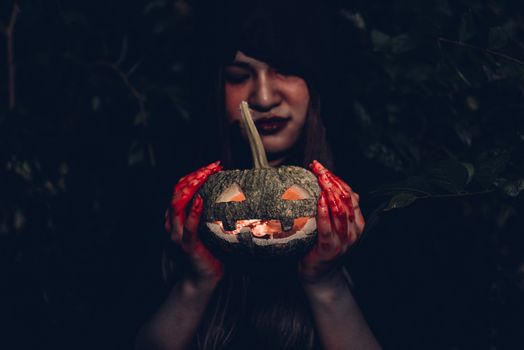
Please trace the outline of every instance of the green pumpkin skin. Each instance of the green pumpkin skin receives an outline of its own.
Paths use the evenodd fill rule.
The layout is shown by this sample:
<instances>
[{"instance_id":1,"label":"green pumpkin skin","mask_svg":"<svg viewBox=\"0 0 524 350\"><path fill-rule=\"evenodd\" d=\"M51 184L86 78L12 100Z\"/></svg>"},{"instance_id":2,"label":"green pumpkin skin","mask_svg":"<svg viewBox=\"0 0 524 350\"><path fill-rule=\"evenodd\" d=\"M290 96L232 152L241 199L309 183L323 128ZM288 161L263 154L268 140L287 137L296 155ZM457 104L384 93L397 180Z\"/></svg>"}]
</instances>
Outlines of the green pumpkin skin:
<instances>
[{"instance_id":1,"label":"green pumpkin skin","mask_svg":"<svg viewBox=\"0 0 524 350\"><path fill-rule=\"evenodd\" d=\"M314 174L304 168L293 166L285 166L276 168L258 168L254 169L221 171L209 177L199 192L204 204L201 220L200 236L205 245L213 252L219 254L247 256L262 258L271 258L297 256L304 255L315 243L317 233L316 226L316 219L317 203L321 190ZM238 234L229 234L212 230L212 222L221 221L225 230L235 230L237 220L249 220L253 219L270 220L280 220L284 230L293 226L293 219L306 216L311 218L302 231L285 238L258 238L247 232L242 232ZM216 203L220 195L235 183L239 186L245 196L245 200L238 202L224 202ZM308 199L290 200L281 199L284 192L293 185L297 185L308 192Z\"/></svg>"}]
</instances>

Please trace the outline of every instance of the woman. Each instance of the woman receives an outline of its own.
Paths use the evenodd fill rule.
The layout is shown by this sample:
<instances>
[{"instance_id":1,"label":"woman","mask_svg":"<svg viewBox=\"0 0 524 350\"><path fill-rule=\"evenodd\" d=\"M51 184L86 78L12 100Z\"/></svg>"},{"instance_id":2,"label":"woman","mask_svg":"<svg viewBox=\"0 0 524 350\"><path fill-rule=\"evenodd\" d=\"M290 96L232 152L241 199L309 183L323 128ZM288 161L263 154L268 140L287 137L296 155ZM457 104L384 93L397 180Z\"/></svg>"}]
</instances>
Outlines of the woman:
<instances>
[{"instance_id":1,"label":"woman","mask_svg":"<svg viewBox=\"0 0 524 350\"><path fill-rule=\"evenodd\" d=\"M226 263L213 255L198 238L198 225L202 209L202 199L196 192L210 175L222 169L222 165L215 162L182 178L175 187L170 215L166 215L166 227L171 239L183 253L178 252L178 279L165 302L139 334L137 348L183 349L191 346L203 349L243 349L248 348L271 349L378 349L379 345L367 325L352 294L349 278L342 264L342 257L356 241L364 229L364 221L358 205L359 197L348 185L325 168L316 158L327 164L331 162L319 113L319 97L316 91L315 82L307 70L282 71L283 61L271 59L278 50L273 43L261 46L260 31L263 37L272 31L274 22L265 31L259 29L268 23L267 12L251 10L252 18L245 18L243 36L236 44L234 55L222 68L219 93L221 109L224 113L222 133L224 148L223 158L229 167L248 166L247 147L237 145L245 142L239 127L241 117L239 107L241 101L247 101L271 165L276 166L284 164L310 165L311 170L317 177L322 190L317 209L318 240L312 250L297 262L276 266L249 264L240 266ZM299 61L294 60L292 66L300 67ZM184 256L184 264L180 264L180 256Z\"/></svg>"}]
</instances>

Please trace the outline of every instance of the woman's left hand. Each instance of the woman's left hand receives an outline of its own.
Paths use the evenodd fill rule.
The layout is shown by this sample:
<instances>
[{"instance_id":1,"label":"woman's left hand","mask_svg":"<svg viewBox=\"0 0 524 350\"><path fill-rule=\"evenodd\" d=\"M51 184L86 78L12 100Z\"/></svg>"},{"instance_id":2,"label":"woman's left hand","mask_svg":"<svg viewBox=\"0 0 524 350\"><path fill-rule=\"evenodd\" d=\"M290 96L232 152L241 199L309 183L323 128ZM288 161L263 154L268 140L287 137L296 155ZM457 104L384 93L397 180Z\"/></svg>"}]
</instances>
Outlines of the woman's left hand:
<instances>
[{"instance_id":1,"label":"woman's left hand","mask_svg":"<svg viewBox=\"0 0 524 350\"><path fill-rule=\"evenodd\" d=\"M358 239L364 230L365 224L359 205L359 195L353 192L350 186L324 167L317 161L313 161L310 168L317 177L322 191L317 206L317 226L318 238L314 248L300 261L299 271L303 280L308 283L319 282L342 270L341 258Z\"/></svg>"}]
</instances>

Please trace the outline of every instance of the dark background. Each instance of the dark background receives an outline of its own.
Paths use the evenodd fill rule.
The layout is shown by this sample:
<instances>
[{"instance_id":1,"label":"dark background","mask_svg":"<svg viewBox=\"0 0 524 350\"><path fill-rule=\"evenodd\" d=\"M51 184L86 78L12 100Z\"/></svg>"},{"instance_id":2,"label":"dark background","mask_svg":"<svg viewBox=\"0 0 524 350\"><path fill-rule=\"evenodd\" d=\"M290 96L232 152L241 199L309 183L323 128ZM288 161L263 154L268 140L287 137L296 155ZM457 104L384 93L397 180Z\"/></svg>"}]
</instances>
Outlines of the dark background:
<instances>
[{"instance_id":1,"label":"dark background","mask_svg":"<svg viewBox=\"0 0 524 350\"><path fill-rule=\"evenodd\" d=\"M130 349L137 330L167 292L161 282L159 264L163 238L163 215L175 180L216 155L198 148L209 130L198 116L207 95L199 90L201 76L195 68L199 52L205 51L207 43L202 41L203 26L212 26L212 3L179 0L109 1L11 0L0 3L0 345L4 349ZM521 1L487 0L379 1L332 2L338 28L334 42L341 45L331 73L333 112L325 116L339 174L361 194L368 231L348 259L360 303L376 335L387 349L518 349L524 347L524 224L522 219L524 179L524 13Z\"/></svg>"}]
</instances>

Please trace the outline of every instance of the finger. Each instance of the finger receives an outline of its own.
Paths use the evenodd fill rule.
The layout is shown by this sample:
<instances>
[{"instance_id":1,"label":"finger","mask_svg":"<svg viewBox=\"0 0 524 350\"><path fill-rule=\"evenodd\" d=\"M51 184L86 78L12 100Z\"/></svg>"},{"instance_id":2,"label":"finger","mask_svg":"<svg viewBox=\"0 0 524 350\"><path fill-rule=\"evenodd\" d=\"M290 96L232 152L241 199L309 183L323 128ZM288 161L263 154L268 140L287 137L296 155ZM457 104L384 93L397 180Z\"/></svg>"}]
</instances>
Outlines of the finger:
<instances>
[{"instance_id":1,"label":"finger","mask_svg":"<svg viewBox=\"0 0 524 350\"><path fill-rule=\"evenodd\" d=\"M197 186L203 184L208 177L212 174L222 169L222 166L219 165L219 160L217 162L210 164L195 171L181 178L175 186L173 196L176 197L177 193L181 191L185 188L190 187L195 185Z\"/></svg>"},{"instance_id":2,"label":"finger","mask_svg":"<svg viewBox=\"0 0 524 350\"><path fill-rule=\"evenodd\" d=\"M352 200L352 191L350 187L343 181L330 172L326 173L326 175L339 189L341 194L341 198L348 216L349 222L353 222L355 218L354 210L354 206Z\"/></svg>"},{"instance_id":3,"label":"finger","mask_svg":"<svg viewBox=\"0 0 524 350\"><path fill-rule=\"evenodd\" d=\"M333 179L334 179L342 186L343 190L348 191L346 192L351 193L352 191L351 187L345 182L326 168L319 162L315 160L313 160L313 161L310 165L310 167L313 173L318 176L323 174L327 174Z\"/></svg>"},{"instance_id":4,"label":"finger","mask_svg":"<svg viewBox=\"0 0 524 350\"><path fill-rule=\"evenodd\" d=\"M318 245L319 253L324 254L328 252L332 251L335 245L334 237L335 235L331 223L327 201L324 192L321 192L317 207L317 227L318 239L317 243Z\"/></svg>"},{"instance_id":5,"label":"finger","mask_svg":"<svg viewBox=\"0 0 524 350\"><path fill-rule=\"evenodd\" d=\"M364 219L359 206L358 198L358 194L352 193L351 197L355 215L355 220L350 224L348 232L349 239L348 243L344 245L343 250L345 252L359 239L363 232L365 225Z\"/></svg>"},{"instance_id":6,"label":"finger","mask_svg":"<svg viewBox=\"0 0 524 350\"><path fill-rule=\"evenodd\" d=\"M173 225L171 233L171 237L175 242L179 242L182 238L183 233L183 229L185 222L185 214L182 210L177 212L173 213Z\"/></svg>"},{"instance_id":7,"label":"finger","mask_svg":"<svg viewBox=\"0 0 524 350\"><path fill-rule=\"evenodd\" d=\"M311 164L309 166L311 170L317 177L326 172L327 171L328 171L321 163L315 160L313 160Z\"/></svg>"},{"instance_id":8,"label":"finger","mask_svg":"<svg viewBox=\"0 0 524 350\"><path fill-rule=\"evenodd\" d=\"M203 208L203 201L199 194L196 195L184 226L184 231L182 239L183 243L191 245L192 243L196 241L198 228L199 223Z\"/></svg>"},{"instance_id":9,"label":"finger","mask_svg":"<svg viewBox=\"0 0 524 350\"><path fill-rule=\"evenodd\" d=\"M311 163L310 167L315 174L319 177L319 182L321 185L321 180L326 182L330 182L334 184L339 189L338 193L344 205L344 210L345 210L350 223L355 220L355 215L352 201L351 196L353 192L350 186L345 182L327 169L320 163L315 160ZM357 193L357 203L359 197Z\"/></svg>"},{"instance_id":10,"label":"finger","mask_svg":"<svg viewBox=\"0 0 524 350\"><path fill-rule=\"evenodd\" d=\"M179 190L187 186L188 184L196 179L203 182L210 175L222 169L222 166L220 166L220 161L215 161L217 162L212 163L197 170L181 178L178 182L175 187L175 191Z\"/></svg>"},{"instance_id":11,"label":"finger","mask_svg":"<svg viewBox=\"0 0 524 350\"><path fill-rule=\"evenodd\" d=\"M331 185L331 188L325 190L327 197L327 201L331 216L332 222L332 227L334 227L336 233L340 238L341 241L345 243L348 239L347 235L348 229L348 218L346 206L343 202L341 197L339 191Z\"/></svg>"},{"instance_id":12,"label":"finger","mask_svg":"<svg viewBox=\"0 0 524 350\"><path fill-rule=\"evenodd\" d=\"M334 184L339 190L340 196L342 200L345 205L344 209L348 211L347 212L350 222L354 220L354 215L352 203L350 198L352 191L351 187L337 176L324 167L320 162L314 160L311 165L313 171L317 176L321 177Z\"/></svg>"},{"instance_id":13,"label":"finger","mask_svg":"<svg viewBox=\"0 0 524 350\"><path fill-rule=\"evenodd\" d=\"M326 197L324 192L321 193L317 206L317 231L320 239L322 240L327 238L331 235L332 231L331 222Z\"/></svg>"},{"instance_id":14,"label":"finger","mask_svg":"<svg viewBox=\"0 0 524 350\"><path fill-rule=\"evenodd\" d=\"M347 207L350 199L348 195L342 192L342 191L330 176L330 172L317 161L313 161L310 167L314 174L317 176L320 187L326 194L327 203L331 214L332 222L336 232L339 236L341 241L345 243L348 241L347 233L348 227L348 216L353 210Z\"/></svg>"},{"instance_id":15,"label":"finger","mask_svg":"<svg viewBox=\"0 0 524 350\"><path fill-rule=\"evenodd\" d=\"M219 161L208 165L187 176L185 180L178 183L175 187L174 194L171 203L174 218L173 222L177 237L182 234L185 221L185 209L190 200L194 197L194 195L207 179L211 175L221 170L222 166L219 165Z\"/></svg>"}]
</instances>

